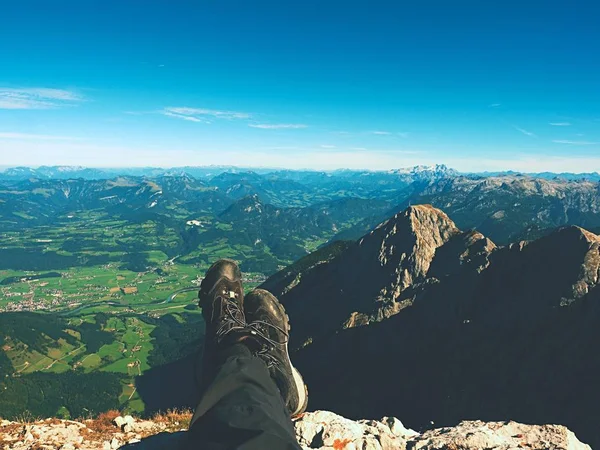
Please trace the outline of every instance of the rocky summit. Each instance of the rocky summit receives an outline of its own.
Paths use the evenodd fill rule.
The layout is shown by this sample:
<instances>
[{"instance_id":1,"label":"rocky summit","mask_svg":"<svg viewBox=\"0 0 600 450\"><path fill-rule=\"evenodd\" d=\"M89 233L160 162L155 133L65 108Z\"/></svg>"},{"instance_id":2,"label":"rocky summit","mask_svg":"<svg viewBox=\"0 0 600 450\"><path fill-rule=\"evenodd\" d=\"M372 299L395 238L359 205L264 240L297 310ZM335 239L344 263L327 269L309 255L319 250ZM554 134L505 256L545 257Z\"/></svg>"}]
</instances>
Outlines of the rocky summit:
<instances>
[{"instance_id":1,"label":"rocky summit","mask_svg":"<svg viewBox=\"0 0 600 450\"><path fill-rule=\"evenodd\" d=\"M488 265L487 256L497 248L490 240L475 232L461 232L447 215L429 205L410 206L404 211L395 215L349 247L335 258L321 261L292 277L279 274L268 280L263 286L282 299L294 322L293 342L302 347L315 339L337 332L340 328L348 328L380 321L396 314L414 302L418 294L426 290L429 285L437 283L440 278L464 266L477 271L483 270Z\"/></svg>"},{"instance_id":2,"label":"rocky summit","mask_svg":"<svg viewBox=\"0 0 600 450\"><path fill-rule=\"evenodd\" d=\"M295 428L298 441L304 450L432 450L436 449L475 450L483 449L492 450L530 449L561 450L592 450L589 446L579 441L575 435L564 426L548 425L541 426L525 425L514 422L497 422L465 421L454 427L434 429L421 434L405 427L399 419L392 417L385 417L380 420L363 420L353 421L327 411L315 411L304 415L295 421ZM189 436L185 431L184 422L189 422L190 415L173 414L160 416L152 420L139 420L129 416L107 420L107 416L96 420L86 420L81 422L49 419L45 421L26 423L0 421L0 449L5 450L114 450L118 449L143 450L185 448Z\"/></svg>"},{"instance_id":3,"label":"rocky summit","mask_svg":"<svg viewBox=\"0 0 600 450\"><path fill-rule=\"evenodd\" d=\"M443 211L420 204L400 212L351 245L332 253L322 250L323 259L315 258L301 270L290 268L265 282L264 286L280 297L289 314L293 328L294 360L311 389L311 407L332 410L351 418L389 416L402 417L407 425L420 431L435 426L452 426L467 418L494 421L514 420L526 423L556 423L566 425L592 446L600 447L597 407L600 402L600 390L593 376L600 370L600 355L593 347L600 339L600 237L576 226L563 228L532 242L523 241L500 248L477 230L461 231Z\"/></svg>"}]
</instances>

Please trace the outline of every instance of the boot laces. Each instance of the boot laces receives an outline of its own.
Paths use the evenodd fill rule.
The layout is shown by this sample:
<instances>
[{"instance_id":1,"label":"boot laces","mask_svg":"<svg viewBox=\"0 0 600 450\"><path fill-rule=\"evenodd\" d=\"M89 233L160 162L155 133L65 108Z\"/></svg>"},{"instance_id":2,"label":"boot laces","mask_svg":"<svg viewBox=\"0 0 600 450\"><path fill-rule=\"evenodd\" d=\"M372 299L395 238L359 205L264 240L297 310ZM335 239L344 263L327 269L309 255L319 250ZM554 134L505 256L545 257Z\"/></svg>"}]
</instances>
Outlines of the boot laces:
<instances>
[{"instance_id":1,"label":"boot laces","mask_svg":"<svg viewBox=\"0 0 600 450\"><path fill-rule=\"evenodd\" d=\"M221 341L225 336L234 331L244 330L248 326L245 320L244 315L235 301L232 301L238 296L237 292L224 290L223 295L219 296L223 302L224 316L216 333L217 340Z\"/></svg>"},{"instance_id":2,"label":"boot laces","mask_svg":"<svg viewBox=\"0 0 600 450\"><path fill-rule=\"evenodd\" d=\"M268 369L269 368L281 365L281 361L272 353L278 347L283 347L289 342L289 333L281 327L262 320L257 320L247 325L247 327L252 335L257 338L257 340L262 345L261 349L257 352L257 356L261 357L267 364ZM269 337L268 330L270 328L282 334L283 339L279 341Z\"/></svg>"}]
</instances>

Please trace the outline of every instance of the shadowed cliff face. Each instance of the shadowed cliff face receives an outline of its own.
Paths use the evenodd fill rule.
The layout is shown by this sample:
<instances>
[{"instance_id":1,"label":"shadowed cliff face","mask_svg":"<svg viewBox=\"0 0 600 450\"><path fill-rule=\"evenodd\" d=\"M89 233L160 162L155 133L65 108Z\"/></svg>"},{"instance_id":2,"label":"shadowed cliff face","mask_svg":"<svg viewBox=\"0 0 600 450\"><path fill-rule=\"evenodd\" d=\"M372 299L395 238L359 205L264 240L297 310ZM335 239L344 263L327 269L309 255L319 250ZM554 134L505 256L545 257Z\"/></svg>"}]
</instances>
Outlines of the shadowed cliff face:
<instances>
[{"instance_id":1,"label":"shadowed cliff face","mask_svg":"<svg viewBox=\"0 0 600 450\"><path fill-rule=\"evenodd\" d=\"M471 270L478 271L487 266L489 254L495 250L495 245L477 232L462 233L444 213L428 205L413 206L394 216L332 259L328 258L301 272L293 278L276 275L266 282L262 287L269 290L281 299L294 321L293 346L298 347L332 334L342 329L380 321L392 316L413 303L430 286L439 282L439 278L467 267Z\"/></svg>"},{"instance_id":2,"label":"shadowed cliff face","mask_svg":"<svg viewBox=\"0 0 600 450\"><path fill-rule=\"evenodd\" d=\"M305 377L311 393L311 409L329 408L349 417L391 415L403 417L408 427L417 428L455 424L464 419L515 420L530 423L558 423L566 425L594 447L600 447L600 388L595 380L600 367L600 355L593 347L600 339L600 237L576 227L565 228L539 240L499 248L478 232L460 232L441 210L417 205L397 215L332 260L318 265L299 275L300 280L281 297L292 321L292 338L299 336L302 342L313 337L312 343L296 353L294 359ZM272 289L284 291L287 286L268 286Z\"/></svg>"}]
</instances>

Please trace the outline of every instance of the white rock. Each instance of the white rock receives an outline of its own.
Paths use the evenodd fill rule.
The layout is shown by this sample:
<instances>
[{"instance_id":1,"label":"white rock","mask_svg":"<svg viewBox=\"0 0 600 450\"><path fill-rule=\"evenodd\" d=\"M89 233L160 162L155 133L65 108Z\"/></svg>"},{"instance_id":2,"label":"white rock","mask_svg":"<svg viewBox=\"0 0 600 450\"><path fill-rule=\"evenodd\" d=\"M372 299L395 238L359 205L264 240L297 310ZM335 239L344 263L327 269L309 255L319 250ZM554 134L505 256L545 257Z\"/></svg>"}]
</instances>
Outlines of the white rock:
<instances>
[{"instance_id":1,"label":"white rock","mask_svg":"<svg viewBox=\"0 0 600 450\"><path fill-rule=\"evenodd\" d=\"M409 429L405 428L405 427L400 420L394 417L385 417L380 421L387 425L395 436L402 437L407 439L420 435L415 430Z\"/></svg>"},{"instance_id":2,"label":"white rock","mask_svg":"<svg viewBox=\"0 0 600 450\"><path fill-rule=\"evenodd\" d=\"M310 445L313 441L315 436L323 430L323 423L307 420L298 420L295 424L296 437L301 445Z\"/></svg>"},{"instance_id":3,"label":"white rock","mask_svg":"<svg viewBox=\"0 0 600 450\"><path fill-rule=\"evenodd\" d=\"M342 447L346 450L399 450L405 448L405 441L393 435L389 427L381 422L371 420L353 421L332 413L324 411L304 414L295 424L297 437L301 445L323 450L333 448L337 449Z\"/></svg>"},{"instance_id":4,"label":"white rock","mask_svg":"<svg viewBox=\"0 0 600 450\"><path fill-rule=\"evenodd\" d=\"M134 431L134 429L132 425L128 423L124 424L126 425L123 425L122 429L124 433L130 433Z\"/></svg>"},{"instance_id":5,"label":"white rock","mask_svg":"<svg viewBox=\"0 0 600 450\"><path fill-rule=\"evenodd\" d=\"M345 450L362 450L362 448L358 447L357 446L354 442L349 442L351 443L347 443L343 448ZM335 450L335 447L334 448Z\"/></svg>"},{"instance_id":6,"label":"white rock","mask_svg":"<svg viewBox=\"0 0 600 450\"><path fill-rule=\"evenodd\" d=\"M514 422L497 422L465 421L455 427L431 430L424 433L410 442L409 449L414 450L431 450L445 448L470 449L515 449L520 448L543 449L548 448L566 450L591 450L591 447L580 442L574 434L564 426L552 425L537 426L533 425L526 425Z\"/></svg>"},{"instance_id":7,"label":"white rock","mask_svg":"<svg viewBox=\"0 0 600 450\"><path fill-rule=\"evenodd\" d=\"M355 447L361 450L382 450L382 447L379 442L375 437L370 436L368 437L363 438L355 443Z\"/></svg>"},{"instance_id":8,"label":"white rock","mask_svg":"<svg viewBox=\"0 0 600 450\"><path fill-rule=\"evenodd\" d=\"M318 411L313 413L306 413L294 422L298 441L304 450L438 450L445 448L468 450L478 450L484 448L498 450L514 450L518 448L567 450L591 450L589 446L581 443L573 433L563 426L551 425L525 425L514 422L495 422L467 421L456 426L427 431L421 435L412 430L407 430L397 418L384 417L381 421L369 420L353 421L327 411ZM166 424L140 420L135 423L135 433L126 434L116 427L106 442L100 433L89 433L84 436L80 433L84 425L73 421L43 421L25 425L3 420L0 424L4 427L17 425L17 429L10 433L0 431L3 439L1 450L30 450L34 447L46 450L115 450L126 443L136 444L142 437L164 431ZM123 429L129 429L132 425L122 418ZM95 423L88 422L89 429L94 431Z\"/></svg>"},{"instance_id":9,"label":"white rock","mask_svg":"<svg viewBox=\"0 0 600 450\"><path fill-rule=\"evenodd\" d=\"M135 424L135 419L130 415L126 415L124 418L124 423L127 424L131 425Z\"/></svg>"},{"instance_id":10,"label":"white rock","mask_svg":"<svg viewBox=\"0 0 600 450\"><path fill-rule=\"evenodd\" d=\"M323 444L325 446L335 447L337 443L346 441L351 442L355 441L361 438L364 433L362 428L359 424L349 421L345 422L335 422L325 425L322 436Z\"/></svg>"},{"instance_id":11,"label":"white rock","mask_svg":"<svg viewBox=\"0 0 600 450\"><path fill-rule=\"evenodd\" d=\"M124 418L120 416L117 416L113 421L114 425L115 425L120 428L126 423Z\"/></svg>"}]
</instances>

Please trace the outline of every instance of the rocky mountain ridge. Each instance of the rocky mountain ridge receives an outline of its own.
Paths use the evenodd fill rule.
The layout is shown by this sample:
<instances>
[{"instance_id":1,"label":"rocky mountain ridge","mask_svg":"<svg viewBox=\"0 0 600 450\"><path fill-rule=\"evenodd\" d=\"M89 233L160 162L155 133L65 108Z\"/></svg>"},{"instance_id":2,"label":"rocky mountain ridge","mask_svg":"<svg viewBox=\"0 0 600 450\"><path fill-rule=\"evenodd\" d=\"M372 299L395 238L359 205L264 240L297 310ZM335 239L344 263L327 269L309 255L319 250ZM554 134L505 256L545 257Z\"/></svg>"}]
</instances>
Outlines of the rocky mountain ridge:
<instances>
[{"instance_id":1,"label":"rocky mountain ridge","mask_svg":"<svg viewBox=\"0 0 600 450\"><path fill-rule=\"evenodd\" d=\"M293 273L280 273L262 285L280 297L293 323L292 346L299 349L294 357L311 390L311 407L334 410L349 417L392 415L404 418L409 426L418 429L432 422L448 426L466 418L566 424L591 445L600 446L600 434L594 417L600 393L590 375L600 369L600 357L589 346L600 338L600 237L579 227L566 227L537 240L499 247L478 231L460 231L446 214L430 206L410 206L344 250Z\"/></svg>"},{"instance_id":2,"label":"rocky mountain ridge","mask_svg":"<svg viewBox=\"0 0 600 450\"><path fill-rule=\"evenodd\" d=\"M390 317L414 302L420 292L456 270L467 268L480 272L487 267L489 255L497 249L494 243L476 231L461 232L447 215L429 205L417 205L397 214L360 239L335 258L309 268L291 280L287 276L282 284L281 274L269 280L262 286L281 298L297 325L295 329L294 342L300 346L315 338L338 330L379 321Z\"/></svg>"},{"instance_id":3,"label":"rocky mountain ridge","mask_svg":"<svg viewBox=\"0 0 600 450\"><path fill-rule=\"evenodd\" d=\"M525 239L536 239L552 232L556 227L576 225L591 229L600 227L600 184L597 179L546 178L516 174L502 174L493 176L463 175L451 176L422 183L414 182L404 190L395 208L375 220L369 219L340 235L340 238L358 238L380 222L398 211L414 204L431 204L449 214L461 229L475 228L499 244L503 245Z\"/></svg>"},{"instance_id":4,"label":"rocky mountain ridge","mask_svg":"<svg viewBox=\"0 0 600 450\"><path fill-rule=\"evenodd\" d=\"M297 439L304 450L432 450L436 449L477 450L484 448L488 450L536 449L553 450L592 450L589 446L580 442L574 434L565 427L556 425L525 425L514 422L497 422L465 421L456 426L434 429L421 433L406 428L398 418L385 417L380 420L365 420L353 421L327 411L316 411L305 414L294 422ZM118 449L147 450L168 448L179 449L187 448L188 436L185 431L191 415L169 414L150 420L137 420L130 416L111 419L109 415L96 420L72 421L51 419L29 423L0 421L0 449L5 450L114 450Z\"/></svg>"},{"instance_id":5,"label":"rocky mountain ridge","mask_svg":"<svg viewBox=\"0 0 600 450\"><path fill-rule=\"evenodd\" d=\"M540 237L561 226L576 225L591 229L600 228L600 183L589 179L543 178L514 174L501 174L496 176L462 175L444 166L403 168L386 172L350 171L323 172L279 171L266 173L233 171L228 169L223 172L205 170L149 172L145 176L121 175L96 179L74 178L79 172L77 168L70 170L55 170L61 177L55 178L29 176L34 169L12 169L0 174L0 202L3 206L0 216L0 226L27 227L49 224L79 209L107 209L117 214L129 213L136 221L148 215L165 214L174 208L185 207L193 220L199 213L220 214L237 202L257 196L261 202L282 210L306 207L309 218L321 204L334 209L345 208L344 215L352 217L352 228L341 227L333 240L356 239L390 216L412 204L429 204L444 209L462 229L475 228L501 245L520 240ZM7 176L14 172L29 174L21 178ZM370 201L373 206L367 211L363 210Z\"/></svg>"}]
</instances>

